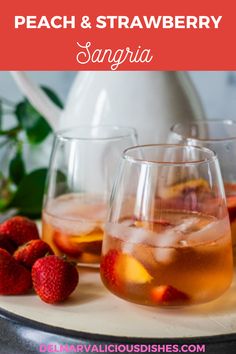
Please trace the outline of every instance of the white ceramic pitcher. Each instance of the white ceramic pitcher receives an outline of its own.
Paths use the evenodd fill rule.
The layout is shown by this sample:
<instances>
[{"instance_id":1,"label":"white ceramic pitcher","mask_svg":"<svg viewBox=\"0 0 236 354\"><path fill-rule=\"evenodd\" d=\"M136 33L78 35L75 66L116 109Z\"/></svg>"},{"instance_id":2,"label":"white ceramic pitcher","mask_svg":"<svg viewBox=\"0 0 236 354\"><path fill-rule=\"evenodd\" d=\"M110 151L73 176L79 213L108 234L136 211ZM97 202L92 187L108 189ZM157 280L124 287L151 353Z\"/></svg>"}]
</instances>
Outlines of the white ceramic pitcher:
<instances>
[{"instance_id":1,"label":"white ceramic pitcher","mask_svg":"<svg viewBox=\"0 0 236 354\"><path fill-rule=\"evenodd\" d=\"M15 72L11 73L24 94L28 98L38 111L44 115L50 124L55 130L59 129L72 127L81 124L89 124L93 125L108 124L131 126L136 127L138 134L140 143L153 143L165 141L170 127L173 123L205 118L201 102L189 77L186 72L148 71L138 71L128 72L120 71L116 72L102 71L89 71L79 72L76 77L69 93L67 102L63 111L58 108L35 83L31 81L25 72Z\"/></svg>"}]
</instances>

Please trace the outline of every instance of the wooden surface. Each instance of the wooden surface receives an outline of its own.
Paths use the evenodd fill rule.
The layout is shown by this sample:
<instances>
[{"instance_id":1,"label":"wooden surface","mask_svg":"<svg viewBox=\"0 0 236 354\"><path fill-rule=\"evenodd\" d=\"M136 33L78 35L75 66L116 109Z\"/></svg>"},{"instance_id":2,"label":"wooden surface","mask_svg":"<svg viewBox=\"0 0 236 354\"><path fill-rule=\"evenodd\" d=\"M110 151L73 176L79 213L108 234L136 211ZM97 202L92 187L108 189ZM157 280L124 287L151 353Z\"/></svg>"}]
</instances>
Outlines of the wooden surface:
<instances>
[{"instance_id":1,"label":"wooden surface","mask_svg":"<svg viewBox=\"0 0 236 354\"><path fill-rule=\"evenodd\" d=\"M66 303L59 305L49 305L44 303L34 294L19 296L0 297L0 306L2 309L19 316L51 326L86 333L113 336L122 336L136 338L174 338L211 336L236 333L236 278L230 289L222 297L208 304L178 309L161 309L141 306L129 303L116 297L108 292L101 283L100 277L97 271L90 271L82 270L80 273L80 283L76 291Z\"/></svg>"}]
</instances>

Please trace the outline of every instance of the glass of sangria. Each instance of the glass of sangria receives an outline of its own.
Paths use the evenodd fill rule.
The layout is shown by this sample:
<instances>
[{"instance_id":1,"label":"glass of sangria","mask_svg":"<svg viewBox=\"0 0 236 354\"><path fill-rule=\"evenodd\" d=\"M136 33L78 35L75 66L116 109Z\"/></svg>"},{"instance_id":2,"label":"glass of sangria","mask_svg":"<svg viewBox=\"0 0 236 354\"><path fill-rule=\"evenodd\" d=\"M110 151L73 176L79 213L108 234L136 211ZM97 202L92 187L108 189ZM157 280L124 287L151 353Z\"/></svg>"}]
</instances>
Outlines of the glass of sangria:
<instances>
[{"instance_id":1,"label":"glass of sangria","mask_svg":"<svg viewBox=\"0 0 236 354\"><path fill-rule=\"evenodd\" d=\"M174 143L185 143L188 145L196 145L208 148L216 152L220 164L225 190L230 221L234 255L234 259L236 260L236 162L236 122L229 120L211 120L207 121L190 122L189 124L175 124L171 129L169 137L169 142Z\"/></svg>"},{"instance_id":2,"label":"glass of sangria","mask_svg":"<svg viewBox=\"0 0 236 354\"><path fill-rule=\"evenodd\" d=\"M154 306L181 306L208 302L215 299L226 291L231 284L233 272L232 245L229 219L221 174L216 154L209 149L191 146L167 145L150 145L133 147L126 150L123 154L122 164L111 195L111 202L109 218L105 228L102 250L102 258L100 267L101 277L104 284L112 293L126 300L140 304Z\"/></svg>"},{"instance_id":3,"label":"glass of sangria","mask_svg":"<svg viewBox=\"0 0 236 354\"><path fill-rule=\"evenodd\" d=\"M57 255L65 255L70 259L84 265L98 265L100 261L104 224L107 212L108 199L122 151L129 146L136 145L136 133L133 128L113 126L81 126L73 129L58 132L55 137L51 157L46 187L44 205L42 214L43 234L43 239L50 244Z\"/></svg>"}]
</instances>

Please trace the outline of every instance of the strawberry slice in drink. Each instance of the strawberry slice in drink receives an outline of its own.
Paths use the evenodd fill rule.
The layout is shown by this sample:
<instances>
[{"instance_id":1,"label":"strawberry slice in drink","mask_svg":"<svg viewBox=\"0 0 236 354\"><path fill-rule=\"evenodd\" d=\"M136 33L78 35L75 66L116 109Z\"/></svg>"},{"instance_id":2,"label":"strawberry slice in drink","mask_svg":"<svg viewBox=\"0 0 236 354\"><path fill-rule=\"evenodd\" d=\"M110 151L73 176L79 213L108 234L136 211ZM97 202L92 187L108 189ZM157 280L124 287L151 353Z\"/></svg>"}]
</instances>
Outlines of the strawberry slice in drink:
<instances>
[{"instance_id":1,"label":"strawberry slice in drink","mask_svg":"<svg viewBox=\"0 0 236 354\"><path fill-rule=\"evenodd\" d=\"M91 232L87 234L75 235L69 235L62 232L56 231L54 234L53 240L57 248L63 253L69 256L74 257L80 257L82 253L89 253L97 255L101 254L102 241L103 235L103 230L99 227L95 227Z\"/></svg>"},{"instance_id":2,"label":"strawberry slice in drink","mask_svg":"<svg viewBox=\"0 0 236 354\"><path fill-rule=\"evenodd\" d=\"M116 288L121 288L127 284L143 284L151 282L152 276L148 272L144 266L135 258L131 255L126 253L122 253L116 250L110 250L102 259L100 267L102 277L111 287Z\"/></svg>"},{"instance_id":3,"label":"strawberry slice in drink","mask_svg":"<svg viewBox=\"0 0 236 354\"><path fill-rule=\"evenodd\" d=\"M153 303L163 305L171 305L171 304L175 305L182 304L186 303L186 301L189 301L189 296L183 292L170 285L161 285L154 287L151 291L150 296Z\"/></svg>"},{"instance_id":4,"label":"strawberry slice in drink","mask_svg":"<svg viewBox=\"0 0 236 354\"><path fill-rule=\"evenodd\" d=\"M227 203L228 210L229 214L230 222L232 223L236 218L236 183L224 183L225 190Z\"/></svg>"},{"instance_id":5,"label":"strawberry slice in drink","mask_svg":"<svg viewBox=\"0 0 236 354\"><path fill-rule=\"evenodd\" d=\"M230 222L232 222L236 220L236 196L228 196L227 199L227 205L229 214Z\"/></svg>"},{"instance_id":6,"label":"strawberry slice in drink","mask_svg":"<svg viewBox=\"0 0 236 354\"><path fill-rule=\"evenodd\" d=\"M81 248L75 242L71 241L71 238L67 235L66 235L61 232L56 231L55 233L54 231L53 241L56 246L60 252L66 255L73 257L79 257L81 254Z\"/></svg>"}]
</instances>

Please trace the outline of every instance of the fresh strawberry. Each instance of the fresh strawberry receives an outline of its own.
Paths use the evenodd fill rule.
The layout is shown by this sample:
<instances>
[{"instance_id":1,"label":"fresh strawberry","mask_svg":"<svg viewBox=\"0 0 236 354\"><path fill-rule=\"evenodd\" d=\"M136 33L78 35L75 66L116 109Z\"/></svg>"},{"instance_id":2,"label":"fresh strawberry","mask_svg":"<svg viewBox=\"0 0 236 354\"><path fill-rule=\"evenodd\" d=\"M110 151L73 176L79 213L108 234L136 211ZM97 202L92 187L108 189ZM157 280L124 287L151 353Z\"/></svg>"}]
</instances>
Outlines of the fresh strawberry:
<instances>
[{"instance_id":1,"label":"fresh strawberry","mask_svg":"<svg viewBox=\"0 0 236 354\"><path fill-rule=\"evenodd\" d=\"M19 246L33 239L39 239L39 235L37 227L35 223L29 219L21 216L16 216L7 220L0 225L0 234L8 236L8 238L18 246Z\"/></svg>"},{"instance_id":2,"label":"fresh strawberry","mask_svg":"<svg viewBox=\"0 0 236 354\"><path fill-rule=\"evenodd\" d=\"M25 267L21 265L4 249L0 249L0 295L16 295L23 294L28 292L32 285L31 280L31 275L29 271Z\"/></svg>"},{"instance_id":3,"label":"fresh strawberry","mask_svg":"<svg viewBox=\"0 0 236 354\"><path fill-rule=\"evenodd\" d=\"M43 257L47 254L54 254L50 246L45 242L39 239L37 240L32 240L25 244L19 247L15 252L13 256L17 261L26 267L31 269L36 260Z\"/></svg>"},{"instance_id":4,"label":"fresh strawberry","mask_svg":"<svg viewBox=\"0 0 236 354\"><path fill-rule=\"evenodd\" d=\"M11 254L13 254L17 247L16 246L12 241L8 239L8 235L0 234L0 248L4 249L10 253Z\"/></svg>"},{"instance_id":5,"label":"fresh strawberry","mask_svg":"<svg viewBox=\"0 0 236 354\"><path fill-rule=\"evenodd\" d=\"M35 290L37 294L44 302L49 303L56 303L64 301L75 289L78 283L79 278L77 270L75 264L70 263L63 258L53 255L38 259L34 264L32 270L32 275L33 285Z\"/></svg>"},{"instance_id":6,"label":"fresh strawberry","mask_svg":"<svg viewBox=\"0 0 236 354\"><path fill-rule=\"evenodd\" d=\"M161 304L174 304L183 303L189 300L189 296L183 292L169 285L159 285L161 286L154 287L151 291L151 299L154 303Z\"/></svg>"}]
</instances>

